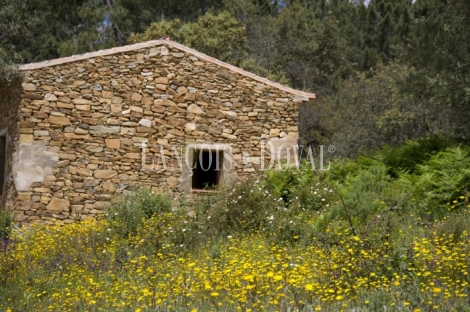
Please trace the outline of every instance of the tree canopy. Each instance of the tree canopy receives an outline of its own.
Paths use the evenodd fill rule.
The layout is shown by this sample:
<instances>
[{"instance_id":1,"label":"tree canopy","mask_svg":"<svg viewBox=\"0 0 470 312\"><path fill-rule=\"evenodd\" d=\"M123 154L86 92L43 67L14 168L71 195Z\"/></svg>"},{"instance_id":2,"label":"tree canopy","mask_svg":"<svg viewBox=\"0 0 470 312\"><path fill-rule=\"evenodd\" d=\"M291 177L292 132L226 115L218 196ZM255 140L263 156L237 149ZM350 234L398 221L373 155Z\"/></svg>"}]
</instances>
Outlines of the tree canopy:
<instances>
[{"instance_id":1,"label":"tree canopy","mask_svg":"<svg viewBox=\"0 0 470 312\"><path fill-rule=\"evenodd\" d=\"M0 67L2 83L14 77L16 63L38 61L169 36L176 41L265 77L296 88L316 92L318 99L306 108L302 108L301 127L304 141L321 143L327 141L344 145L345 129L340 123L347 121L355 126L350 129L353 141L369 137L368 141L391 143L402 141L415 136L424 136L439 132L446 132L462 140L470 140L469 118L470 80L469 38L470 34L470 8L465 0L371 0L367 2L360 0L293 0L283 1L261 0L184 0L180 1L158 0L0 0ZM352 155L360 149L352 147L343 154ZM304 116L325 116L327 122ZM368 111L363 117L354 115L361 109Z\"/></svg>"},{"instance_id":2,"label":"tree canopy","mask_svg":"<svg viewBox=\"0 0 470 312\"><path fill-rule=\"evenodd\" d=\"M0 0L0 81L0 85L4 84L11 80L17 76L16 64L22 61L21 55L18 52L17 43L28 36L30 28L34 26L36 18L25 18L25 13L27 8L27 4L26 0Z\"/></svg>"}]
</instances>

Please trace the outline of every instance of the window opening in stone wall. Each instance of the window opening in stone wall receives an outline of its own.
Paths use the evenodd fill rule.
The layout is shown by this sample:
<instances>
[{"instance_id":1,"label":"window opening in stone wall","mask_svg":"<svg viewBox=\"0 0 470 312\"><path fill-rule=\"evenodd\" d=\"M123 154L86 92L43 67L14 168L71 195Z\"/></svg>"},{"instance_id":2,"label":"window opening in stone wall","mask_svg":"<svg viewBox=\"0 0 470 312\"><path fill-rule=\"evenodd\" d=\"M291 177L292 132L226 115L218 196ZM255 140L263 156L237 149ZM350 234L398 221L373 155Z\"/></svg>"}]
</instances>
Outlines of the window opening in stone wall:
<instances>
[{"instance_id":1,"label":"window opening in stone wall","mask_svg":"<svg viewBox=\"0 0 470 312\"><path fill-rule=\"evenodd\" d=\"M6 163L7 157L6 153L7 149L7 139L6 134L2 134L4 135L0 135L0 195L3 195L6 178Z\"/></svg>"},{"instance_id":2,"label":"window opening in stone wall","mask_svg":"<svg viewBox=\"0 0 470 312\"><path fill-rule=\"evenodd\" d=\"M192 181L192 189L197 191L198 190L211 189L219 185L221 181L221 177L223 162L223 151L199 150L195 150L194 154L194 158Z\"/></svg>"}]
</instances>

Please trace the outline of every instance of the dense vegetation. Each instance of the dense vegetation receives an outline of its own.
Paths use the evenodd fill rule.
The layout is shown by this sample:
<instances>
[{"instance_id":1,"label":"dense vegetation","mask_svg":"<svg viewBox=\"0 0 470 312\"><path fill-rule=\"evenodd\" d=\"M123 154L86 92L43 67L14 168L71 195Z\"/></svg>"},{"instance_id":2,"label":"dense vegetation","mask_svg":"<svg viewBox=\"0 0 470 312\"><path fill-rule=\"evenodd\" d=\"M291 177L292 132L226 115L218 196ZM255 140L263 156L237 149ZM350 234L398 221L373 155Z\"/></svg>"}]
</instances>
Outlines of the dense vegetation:
<instances>
[{"instance_id":1,"label":"dense vegetation","mask_svg":"<svg viewBox=\"0 0 470 312\"><path fill-rule=\"evenodd\" d=\"M142 190L114 206L104 220L90 220L63 227L35 226L26 230L12 229L9 212L0 212L0 311L210 311L319 311L370 311L385 310L414 311L470 311L470 208L469 195L470 173L470 113L469 106L470 92L470 7L466 0L370 0L366 6L363 1L333 0L200 0L196 1L138 0L0 0L0 87L18 75L15 64L53 58L168 36L179 42L273 80L316 93L317 99L300 107L300 144L334 144L337 156L357 157L353 160L342 158L332 162L330 171L313 171L306 165L299 170L273 171L186 202Z\"/></svg>"},{"instance_id":2,"label":"dense vegetation","mask_svg":"<svg viewBox=\"0 0 470 312\"><path fill-rule=\"evenodd\" d=\"M169 311L290 311L375 311L387 309L406 311L469 311L470 281L470 206L468 189L470 182L470 147L456 145L442 137L426 140L411 141L398 148L385 148L368 157L362 156L355 160L339 160L331 163L331 171L312 171L307 165L300 170L272 171L214 193L201 196L192 204L144 191L127 198L110 210L106 219L95 221L91 220L62 227L35 226L28 230L14 230L3 243L0 254L0 310L13 311Z\"/></svg>"},{"instance_id":3,"label":"dense vegetation","mask_svg":"<svg viewBox=\"0 0 470 312\"><path fill-rule=\"evenodd\" d=\"M15 63L38 61L110 47L169 36L174 40L253 72L296 88L316 92L318 99L302 106L301 123L301 144L333 144L338 147L338 155L355 156L361 151L379 148L383 142L395 146L407 140L426 137L443 131L464 142L470 139L469 80L470 8L466 0L379 0L361 1L339 0L234 0L169 1L165 0L76 0L72 1L42 0L0 0L0 76L3 82L13 76Z\"/></svg>"}]
</instances>

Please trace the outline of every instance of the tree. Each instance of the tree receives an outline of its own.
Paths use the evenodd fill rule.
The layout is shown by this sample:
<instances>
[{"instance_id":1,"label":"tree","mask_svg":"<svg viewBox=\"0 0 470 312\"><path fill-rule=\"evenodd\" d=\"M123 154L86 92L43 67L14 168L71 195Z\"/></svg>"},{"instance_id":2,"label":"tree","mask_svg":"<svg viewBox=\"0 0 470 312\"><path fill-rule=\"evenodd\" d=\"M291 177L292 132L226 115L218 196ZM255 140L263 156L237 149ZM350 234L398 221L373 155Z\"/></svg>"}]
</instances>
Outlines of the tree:
<instances>
[{"instance_id":1,"label":"tree","mask_svg":"<svg viewBox=\"0 0 470 312\"><path fill-rule=\"evenodd\" d=\"M448 120L452 125L448 131L452 131L457 138L468 141L470 136L470 87L470 8L466 0L422 0L417 2L416 11L417 19L413 29L417 40L411 43L405 55L406 60L410 62L418 69L417 73L410 78L410 87L417 96L429 106L433 106L440 114L435 119Z\"/></svg>"},{"instance_id":2,"label":"tree","mask_svg":"<svg viewBox=\"0 0 470 312\"><path fill-rule=\"evenodd\" d=\"M25 21L36 20L35 27L29 27L27 35L19 38L16 42L16 51L23 58L25 62L32 62L55 58L72 54L83 53L113 46L114 40L111 28L105 23L105 19L108 13L108 9L101 0L76 0L70 1L48 0L24 0L25 6L23 17Z\"/></svg>"},{"instance_id":3,"label":"tree","mask_svg":"<svg viewBox=\"0 0 470 312\"><path fill-rule=\"evenodd\" d=\"M18 76L16 64L21 62L22 60L21 56L15 51L17 42L28 35L28 30L34 26L35 20L25 18L25 13L27 6L26 0L0 0L0 71L0 85L4 84Z\"/></svg>"},{"instance_id":4,"label":"tree","mask_svg":"<svg viewBox=\"0 0 470 312\"><path fill-rule=\"evenodd\" d=\"M229 13L225 11L217 14L208 13L198 19L196 23L183 23L178 19L153 23L149 27L144 33L131 35L129 41L132 43L156 39L167 36L176 41L193 48L199 51L233 64L238 64L244 54L246 41L245 27L241 24Z\"/></svg>"},{"instance_id":5,"label":"tree","mask_svg":"<svg viewBox=\"0 0 470 312\"><path fill-rule=\"evenodd\" d=\"M119 43L125 42L132 33L144 33L151 23L169 21L176 19L186 22L194 22L201 16L209 12L222 7L222 0L181 0L177 1L159 0L106 0L108 7L112 7L112 11L109 20L112 25L117 26L120 40Z\"/></svg>"},{"instance_id":6,"label":"tree","mask_svg":"<svg viewBox=\"0 0 470 312\"><path fill-rule=\"evenodd\" d=\"M419 138L430 134L439 126L435 122L434 117L438 113L417 100L411 93L407 92L407 79L415 71L411 67L394 63L387 65L380 65L375 70L358 74L356 78L343 81L337 93L321 97L308 106L302 108L300 123L300 134L303 144L334 144L337 148L337 155L351 157L355 156L362 151L367 151L379 148L384 144L396 146L408 139Z\"/></svg>"},{"instance_id":7,"label":"tree","mask_svg":"<svg viewBox=\"0 0 470 312\"><path fill-rule=\"evenodd\" d=\"M368 70L374 67L379 62L386 63L396 58L396 53L394 49L409 42L410 38L411 25L413 18L412 14L413 4L412 0L398 0L394 1L380 0L371 0L366 8L365 4L361 4L361 19L359 31L363 37L363 44L360 49L364 52L361 69Z\"/></svg>"},{"instance_id":8,"label":"tree","mask_svg":"<svg viewBox=\"0 0 470 312\"><path fill-rule=\"evenodd\" d=\"M126 44L131 33L142 32L153 22L170 20L178 18L184 21L195 21L201 15L211 10L221 6L221 0L185 0L179 1L157 0L73 0L67 1L51 0L21 0L25 5L24 20L28 21L34 19L38 20L36 27L29 29L29 36L20 38L16 46L17 51L26 62L30 62L56 58L74 54L78 54Z\"/></svg>"},{"instance_id":9,"label":"tree","mask_svg":"<svg viewBox=\"0 0 470 312\"><path fill-rule=\"evenodd\" d=\"M293 87L301 89L314 90L317 94L331 92L342 73L348 66L347 56L348 52L347 43L341 35L338 21L333 16L327 15L321 20L315 17L315 11L306 9L302 4L291 4L282 10L276 18L274 25L276 32L277 59L273 61L284 69Z\"/></svg>"}]
</instances>

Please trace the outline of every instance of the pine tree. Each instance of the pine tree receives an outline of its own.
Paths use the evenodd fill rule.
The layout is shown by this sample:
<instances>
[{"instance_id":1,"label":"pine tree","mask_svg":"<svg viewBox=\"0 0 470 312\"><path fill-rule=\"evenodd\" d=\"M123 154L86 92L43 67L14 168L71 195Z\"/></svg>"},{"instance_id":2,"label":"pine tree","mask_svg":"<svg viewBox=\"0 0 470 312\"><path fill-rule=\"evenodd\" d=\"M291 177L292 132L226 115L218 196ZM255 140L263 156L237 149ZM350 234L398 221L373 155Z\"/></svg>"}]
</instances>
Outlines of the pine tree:
<instances>
[{"instance_id":1,"label":"pine tree","mask_svg":"<svg viewBox=\"0 0 470 312\"><path fill-rule=\"evenodd\" d=\"M82 53L95 50L113 45L113 39L109 29L104 22L108 12L105 5L99 0L78 0L70 1L48 0L28 0L25 13L25 19L30 20L37 19L36 27L29 29L29 36L23 36L17 41L16 48L18 53L23 57L26 62L30 62L44 60L77 53Z\"/></svg>"},{"instance_id":2,"label":"pine tree","mask_svg":"<svg viewBox=\"0 0 470 312\"><path fill-rule=\"evenodd\" d=\"M431 107L436 109L441 113L435 118L451 122L453 132L459 139L470 141L470 93L470 8L466 0L422 0L416 2L416 11L417 21L413 28L415 41L410 43L410 47L405 55L406 59L414 65L419 71L410 80L410 84L416 94Z\"/></svg>"},{"instance_id":3,"label":"pine tree","mask_svg":"<svg viewBox=\"0 0 470 312\"><path fill-rule=\"evenodd\" d=\"M23 20L37 20L36 27L28 29L16 42L16 50L26 62L38 61L87 52L126 44L128 38L132 33L143 32L153 22L178 18L184 21L195 21L199 16L222 6L222 0L183 0L179 1L159 0L72 0L68 1L50 0L20 0L21 4L26 2ZM11 2L11 0L0 0Z\"/></svg>"},{"instance_id":4,"label":"pine tree","mask_svg":"<svg viewBox=\"0 0 470 312\"><path fill-rule=\"evenodd\" d=\"M413 5L412 0L399 0L395 1L379 0L371 0L365 11L367 15L366 22L361 24L364 38L362 49L364 53L363 69L368 69L375 66L378 61L386 63L396 57L396 48L410 41L409 34L411 25L413 21L412 11Z\"/></svg>"}]
</instances>

